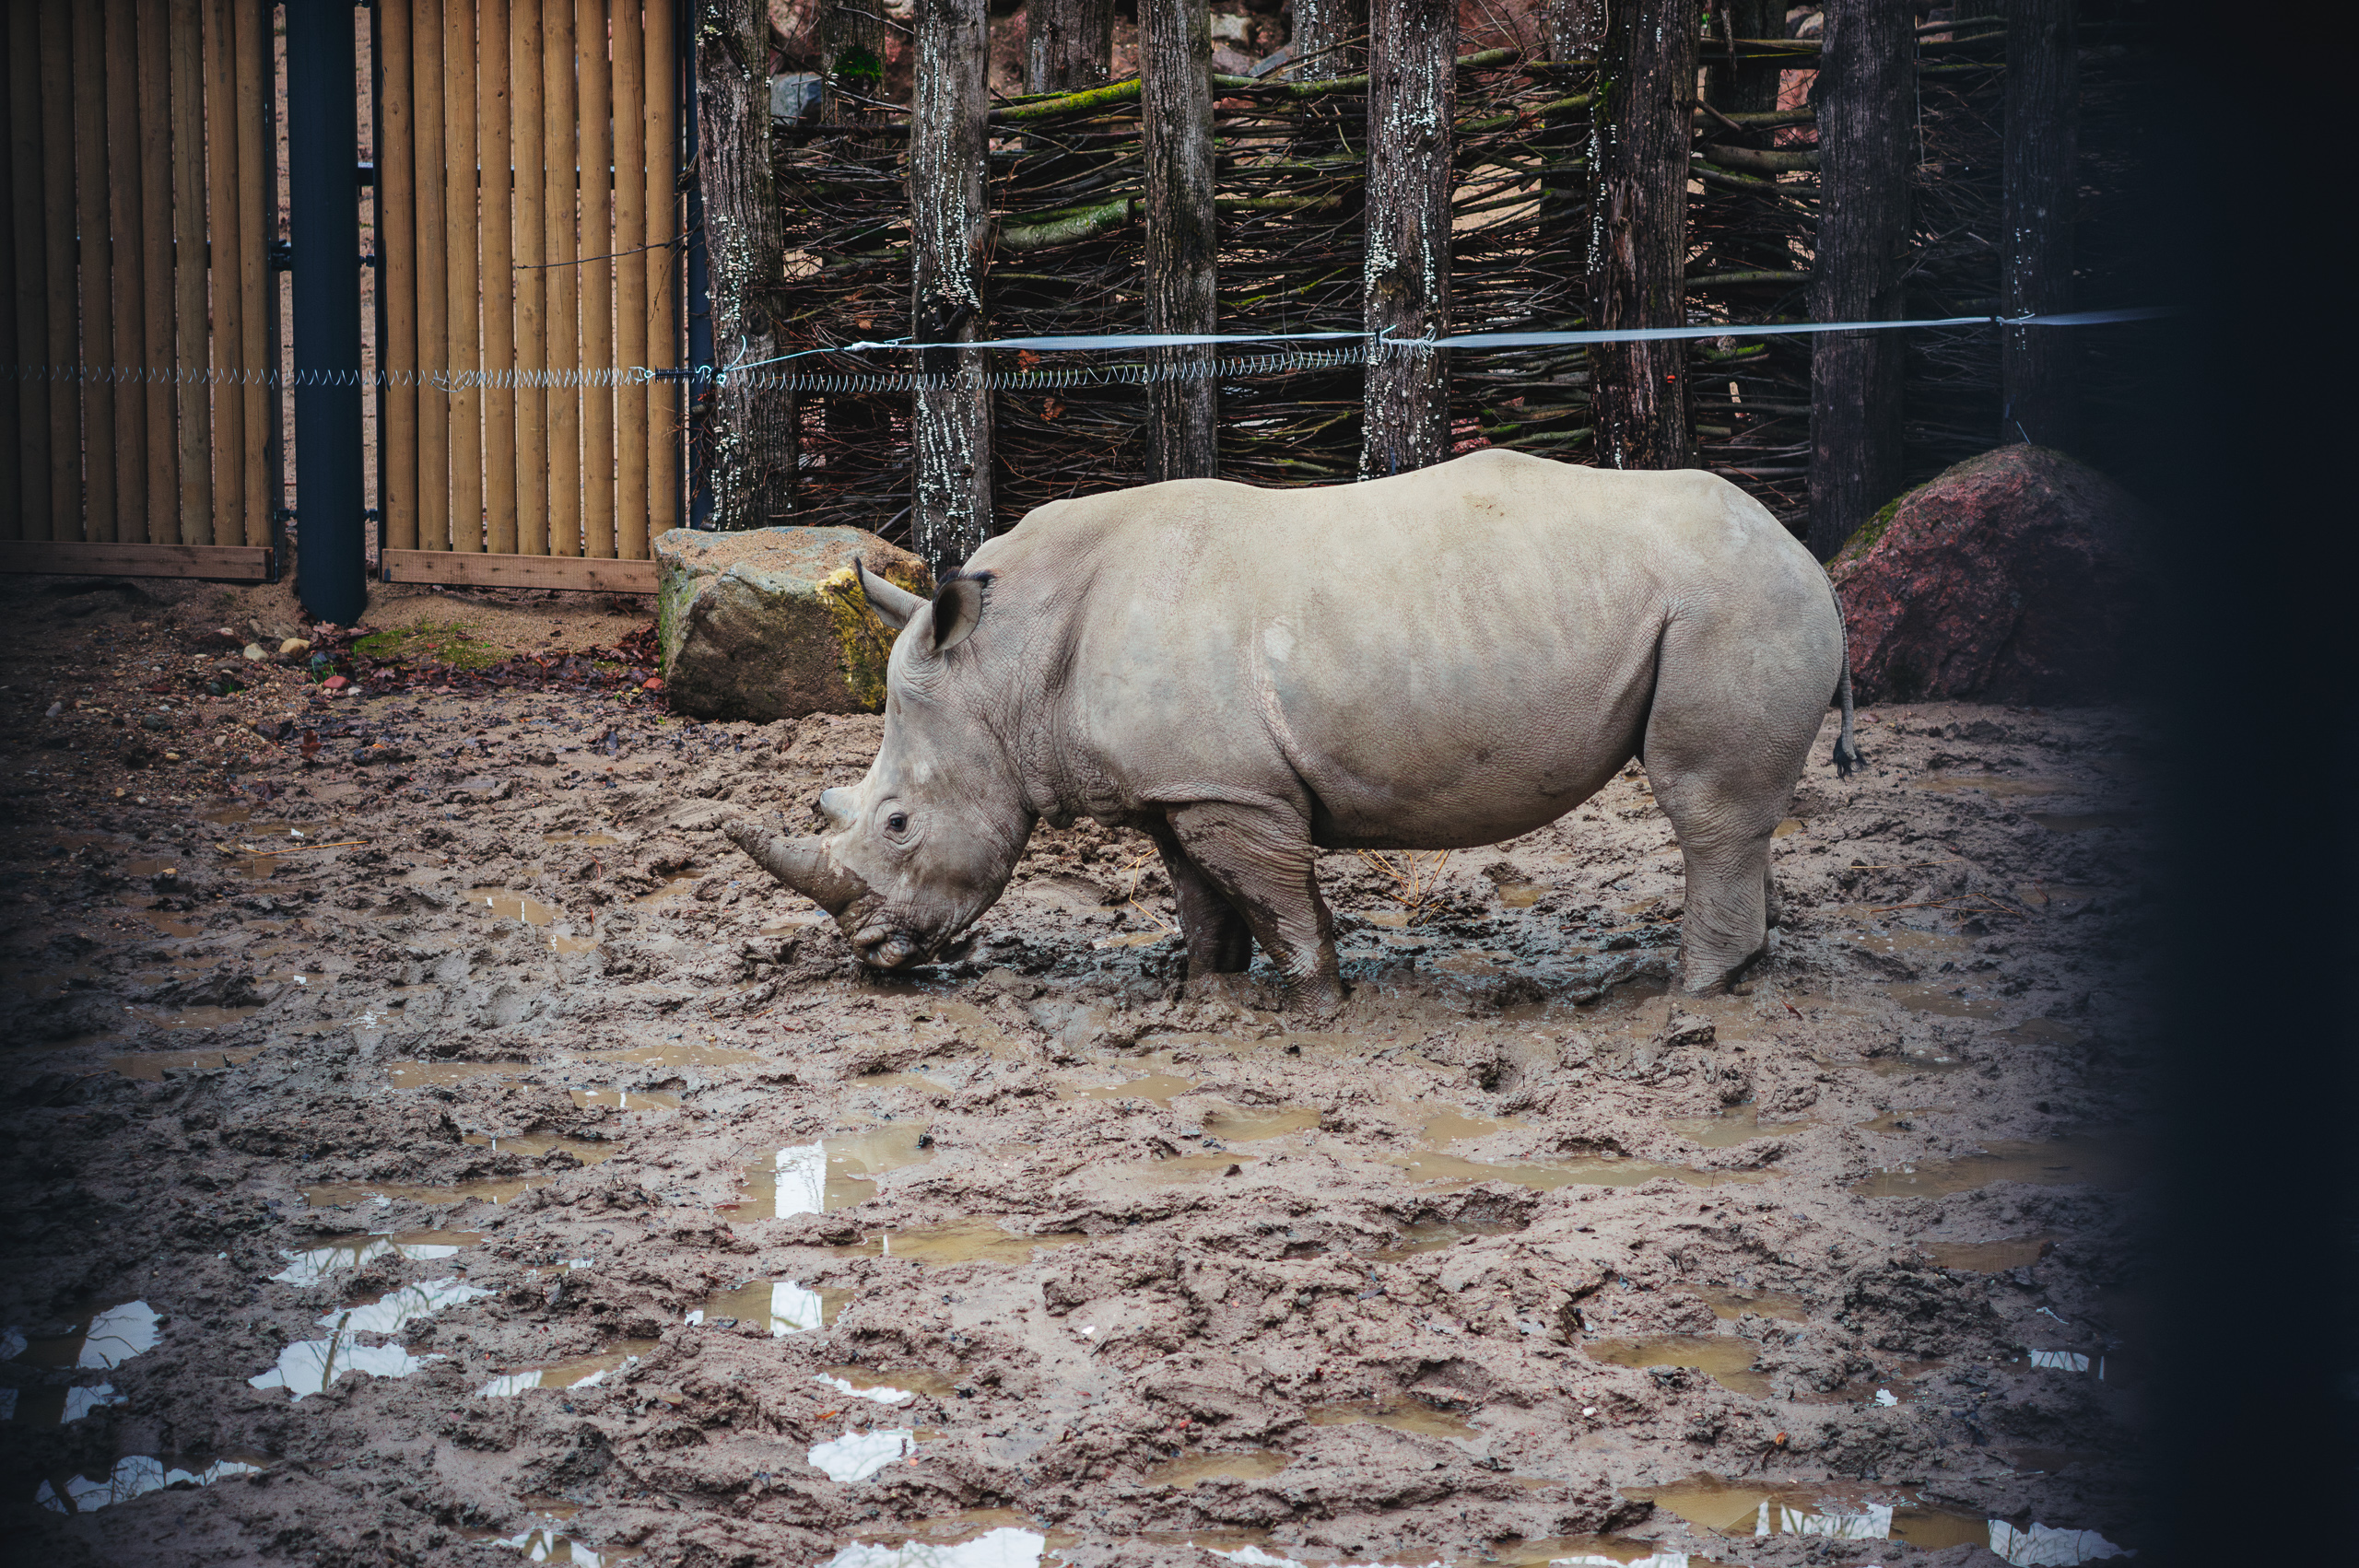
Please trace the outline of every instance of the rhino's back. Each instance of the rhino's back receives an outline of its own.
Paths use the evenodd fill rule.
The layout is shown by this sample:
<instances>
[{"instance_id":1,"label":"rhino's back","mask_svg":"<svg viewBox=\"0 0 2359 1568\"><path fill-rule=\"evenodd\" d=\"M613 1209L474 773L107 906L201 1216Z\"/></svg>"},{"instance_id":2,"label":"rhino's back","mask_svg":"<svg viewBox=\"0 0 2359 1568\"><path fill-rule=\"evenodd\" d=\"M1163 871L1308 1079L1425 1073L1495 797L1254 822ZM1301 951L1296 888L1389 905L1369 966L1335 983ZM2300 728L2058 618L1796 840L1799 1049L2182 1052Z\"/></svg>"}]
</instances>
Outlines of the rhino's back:
<instances>
[{"instance_id":1,"label":"rhino's back","mask_svg":"<svg viewBox=\"0 0 2359 1568\"><path fill-rule=\"evenodd\" d=\"M1587 797L1631 755L1654 683L1658 643L1671 617L1698 619L1738 646L1797 612L1833 614L1822 573L1774 519L1733 486L1699 471L1619 474L1488 451L1387 481L1312 489L1264 490L1217 481L1181 481L1052 504L980 552L975 560L1064 601L1074 680L1072 733L1099 768L1149 801L1190 794L1209 776L1228 778L1276 767L1309 789L1332 841L1484 842L1531 829Z\"/></svg>"}]
</instances>

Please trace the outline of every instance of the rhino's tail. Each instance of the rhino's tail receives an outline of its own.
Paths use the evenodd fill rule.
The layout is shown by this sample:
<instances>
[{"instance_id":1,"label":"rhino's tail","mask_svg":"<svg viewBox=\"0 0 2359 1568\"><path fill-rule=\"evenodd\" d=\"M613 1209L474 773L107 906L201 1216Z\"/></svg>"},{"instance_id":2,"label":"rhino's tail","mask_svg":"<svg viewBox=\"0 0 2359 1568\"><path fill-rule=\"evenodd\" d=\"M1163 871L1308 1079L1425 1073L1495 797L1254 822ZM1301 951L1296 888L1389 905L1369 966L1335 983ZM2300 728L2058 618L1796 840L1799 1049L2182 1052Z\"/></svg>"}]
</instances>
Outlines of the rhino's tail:
<instances>
[{"instance_id":1,"label":"rhino's tail","mask_svg":"<svg viewBox=\"0 0 2359 1568\"><path fill-rule=\"evenodd\" d=\"M1848 642L1848 629L1838 594L1833 593L1830 580L1830 597L1834 600L1842 643L1842 667L1835 696L1840 708L1841 723L1831 758L1840 777L1847 779L1853 768L1865 761L1854 736L1854 708Z\"/></svg>"}]
</instances>

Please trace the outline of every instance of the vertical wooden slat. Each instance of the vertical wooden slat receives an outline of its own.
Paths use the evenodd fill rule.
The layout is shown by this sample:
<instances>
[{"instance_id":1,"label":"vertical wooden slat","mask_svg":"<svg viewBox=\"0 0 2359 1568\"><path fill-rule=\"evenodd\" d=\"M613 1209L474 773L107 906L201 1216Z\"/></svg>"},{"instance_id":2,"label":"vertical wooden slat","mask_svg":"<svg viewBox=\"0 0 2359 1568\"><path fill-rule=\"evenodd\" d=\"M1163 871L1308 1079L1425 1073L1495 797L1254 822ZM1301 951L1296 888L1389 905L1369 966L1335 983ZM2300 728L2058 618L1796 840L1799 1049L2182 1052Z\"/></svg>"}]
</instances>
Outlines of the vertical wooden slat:
<instances>
[{"instance_id":1,"label":"vertical wooden slat","mask_svg":"<svg viewBox=\"0 0 2359 1568\"><path fill-rule=\"evenodd\" d=\"M910 135L912 332L920 342L972 341L981 336L981 246L990 227L985 205L988 17L985 0L919 0L915 15L913 113ZM913 397L911 543L939 580L963 563L991 534L992 404L980 354L944 349L916 355L913 368L930 382ZM1148 12L1184 41L1190 14L1204 28L1203 0ZM1173 77L1156 64L1161 30L1151 26L1142 42L1142 69L1149 92ZM1156 123L1147 123L1149 180L1161 173ZM1157 275L1158 210L1151 206L1149 277ZM1169 400L1157 396L1150 404L1151 422L1169 412ZM1203 41L1203 92L1209 93L1209 31ZM1151 439L1151 451L1163 453L1169 444ZM1208 132L1209 96L1201 100ZM1150 285L1150 311L1156 309L1156 285Z\"/></svg>"},{"instance_id":2,"label":"vertical wooden slat","mask_svg":"<svg viewBox=\"0 0 2359 1568\"><path fill-rule=\"evenodd\" d=\"M614 181L615 223L612 250L630 252L658 238L650 234L646 216L644 88L645 48L640 0L615 0L611 21L614 64ZM619 388L616 397L616 557L630 559L645 558L648 523L647 471L650 401L648 385L633 382ZM618 256L616 264L616 363L626 368L649 365L647 274L663 253L640 252Z\"/></svg>"},{"instance_id":3,"label":"vertical wooden slat","mask_svg":"<svg viewBox=\"0 0 2359 1568\"><path fill-rule=\"evenodd\" d=\"M138 520L142 538L152 543L179 542L179 472L173 382L163 371L173 364L175 301L172 274L172 194L174 176L170 132L171 71L169 48L170 18L151 3L136 25L139 241L138 278L142 298L137 364L150 371L139 387L146 450L141 460L144 514Z\"/></svg>"},{"instance_id":4,"label":"vertical wooden slat","mask_svg":"<svg viewBox=\"0 0 2359 1568\"><path fill-rule=\"evenodd\" d=\"M415 216L417 270L416 293L419 365L429 373L448 369L446 194L448 186L444 143L443 5L464 6L469 0L413 0L411 67L414 85ZM451 549L449 450L452 400L439 389L423 387L418 399L418 544L425 549Z\"/></svg>"},{"instance_id":5,"label":"vertical wooden slat","mask_svg":"<svg viewBox=\"0 0 2359 1568\"><path fill-rule=\"evenodd\" d=\"M2009 0L2007 16L2000 304L2002 318L2073 310L2074 232L2080 203L2077 177L2080 88L2076 0ZM2075 383L2082 344L2073 331L2048 327L2005 327L2001 337L2001 421L1996 437L2003 445L2024 440L2071 452L2079 447L2082 427Z\"/></svg>"},{"instance_id":6,"label":"vertical wooden slat","mask_svg":"<svg viewBox=\"0 0 2359 1568\"><path fill-rule=\"evenodd\" d=\"M75 217L82 322L76 360L95 371L116 365L113 328L115 307L106 120L105 16L98 5L75 5L73 21L73 111ZM61 535L93 542L117 541L116 387L104 379L81 381L83 517L78 532Z\"/></svg>"},{"instance_id":7,"label":"vertical wooden slat","mask_svg":"<svg viewBox=\"0 0 2359 1568\"><path fill-rule=\"evenodd\" d=\"M9 362L30 367L43 363L46 346L42 320L43 264L41 215L39 16L30 6L6 6L5 26L7 46L6 116L8 234L0 240L8 258L7 290L0 305L9 322ZM25 374L10 379L10 422L0 426L0 439L7 448L6 483L0 493L0 538L38 538L38 520L47 517L47 381Z\"/></svg>"},{"instance_id":8,"label":"vertical wooden slat","mask_svg":"<svg viewBox=\"0 0 2359 1568\"><path fill-rule=\"evenodd\" d=\"M668 240L682 233L681 203L676 188L680 153L681 107L675 0L647 0L645 81L647 222L650 240ZM649 430L648 527L655 535L678 525L680 521L681 441L687 419L683 383L675 380L651 383ZM649 367L675 368L681 364L678 251L667 249L649 252ZM647 558L648 544L643 536L626 558Z\"/></svg>"},{"instance_id":9,"label":"vertical wooden slat","mask_svg":"<svg viewBox=\"0 0 2359 1568\"><path fill-rule=\"evenodd\" d=\"M234 38L234 134L238 169L236 186L241 245L235 261L241 298L239 363L246 371L241 427L245 508L242 544L268 548L274 542L273 510L283 504L272 483L270 457L276 392L263 378L278 366L275 336L276 277L268 268L268 244L277 232L278 194L275 147L265 140L273 123L274 48L270 17L262 6L240 0L230 7Z\"/></svg>"},{"instance_id":10,"label":"vertical wooden slat","mask_svg":"<svg viewBox=\"0 0 2359 1568\"><path fill-rule=\"evenodd\" d=\"M145 206L142 197L144 151L140 99L138 27L132 0L105 0L103 123L109 149L106 164L109 275L113 335L111 346L87 345L92 360L115 367L118 374L111 389L114 428L114 509L110 537L124 543L147 543L147 404L137 369L144 368L146 294L143 261L145 251Z\"/></svg>"},{"instance_id":11,"label":"vertical wooden slat","mask_svg":"<svg viewBox=\"0 0 2359 1568\"><path fill-rule=\"evenodd\" d=\"M546 364L556 371L579 368L578 277L571 263L581 253L577 244L578 186L576 57L573 0L545 0L543 93L544 253L535 259L546 263L545 319ZM569 556L581 556L580 394L578 389L558 385L546 395L548 513L534 553Z\"/></svg>"},{"instance_id":12,"label":"vertical wooden slat","mask_svg":"<svg viewBox=\"0 0 2359 1568\"><path fill-rule=\"evenodd\" d=\"M67 376L77 362L72 19L72 0L46 0L41 13L39 98L42 203L44 362L55 377ZM48 400L46 517L27 519L27 537L63 541L81 540L81 395L76 380L52 379Z\"/></svg>"},{"instance_id":13,"label":"vertical wooden slat","mask_svg":"<svg viewBox=\"0 0 2359 1568\"><path fill-rule=\"evenodd\" d=\"M481 229L484 363L488 371L509 371L517 367L514 341L513 146L510 118L511 89L510 0L483 0L479 6L480 53L477 67L478 155L481 167ZM483 391L485 492L488 548L497 553L513 553L517 547L516 392L512 389L491 386Z\"/></svg>"},{"instance_id":14,"label":"vertical wooden slat","mask_svg":"<svg viewBox=\"0 0 2359 1568\"><path fill-rule=\"evenodd\" d=\"M612 205L613 100L606 0L578 0L577 30L581 96L580 182L581 246L585 254L609 255L624 243L616 238ZM583 457L583 556L604 559L615 556L615 396L611 387L584 387L581 396ZM594 260L580 268L583 363L594 369L614 365L613 263Z\"/></svg>"},{"instance_id":15,"label":"vertical wooden slat","mask_svg":"<svg viewBox=\"0 0 2359 1568\"><path fill-rule=\"evenodd\" d=\"M545 260L542 105L541 77L544 65L542 0L514 0L511 60L512 134L515 152L514 254L524 266L514 272L515 354L519 367L536 371L546 365L544 300L547 274L535 264ZM519 388L516 396L516 548L524 553L544 554L548 501L546 408L547 395L538 388Z\"/></svg>"},{"instance_id":16,"label":"vertical wooden slat","mask_svg":"<svg viewBox=\"0 0 2359 1568\"><path fill-rule=\"evenodd\" d=\"M0 234L0 540L19 537L20 515L18 511L19 460L18 389L24 377L20 366L32 357L18 354L17 272L16 240L8 234ZM0 105L0 122L9 119L14 107L16 48L14 15L26 8L18 5L0 13L0 92L12 95ZM0 215L14 219L16 175L12 150L0 146ZM11 126L0 123L0 135L10 135Z\"/></svg>"},{"instance_id":17,"label":"vertical wooden slat","mask_svg":"<svg viewBox=\"0 0 2359 1568\"><path fill-rule=\"evenodd\" d=\"M175 440L172 461L178 477L174 532L152 535L189 544L213 544L213 497L206 390L198 374L206 364L203 56L202 0L170 0L169 35L164 43L169 63L170 265L171 283L170 363L178 375L169 389Z\"/></svg>"},{"instance_id":18,"label":"vertical wooden slat","mask_svg":"<svg viewBox=\"0 0 2359 1568\"><path fill-rule=\"evenodd\" d=\"M1369 6L1368 159L1363 304L1365 328L1400 342L1449 331L1452 155L1458 15L1454 0L1373 0ZM1434 349L1371 353L1364 376L1364 434L1358 477L1378 478L1445 462L1451 452L1447 354Z\"/></svg>"},{"instance_id":19,"label":"vertical wooden slat","mask_svg":"<svg viewBox=\"0 0 2359 1568\"><path fill-rule=\"evenodd\" d=\"M211 320L210 365L218 373L243 369L242 297L238 270L245 245L238 189L234 7L241 0L206 0L205 6L204 73L206 152L205 233ZM212 415L211 487L216 521L213 544L244 544L250 500L246 493L245 431L247 398L241 386L218 375L206 393Z\"/></svg>"},{"instance_id":20,"label":"vertical wooden slat","mask_svg":"<svg viewBox=\"0 0 2359 1568\"><path fill-rule=\"evenodd\" d=\"M377 7L381 145L378 150L377 187L379 275L385 337L380 355L380 370L389 372L381 408L379 493L387 548L414 549L418 545L418 479L417 417L421 394L413 374L422 363L418 352L416 182L417 179L413 21L410 0L380 0Z\"/></svg>"},{"instance_id":21,"label":"vertical wooden slat","mask_svg":"<svg viewBox=\"0 0 2359 1568\"><path fill-rule=\"evenodd\" d=\"M480 304L484 283L476 240L484 214L480 212L475 118L476 45L475 5L452 3L445 10L444 166L449 362L454 375L481 369ZM481 395L477 389L455 387L450 396L450 521L452 547L464 553L484 550Z\"/></svg>"}]
</instances>

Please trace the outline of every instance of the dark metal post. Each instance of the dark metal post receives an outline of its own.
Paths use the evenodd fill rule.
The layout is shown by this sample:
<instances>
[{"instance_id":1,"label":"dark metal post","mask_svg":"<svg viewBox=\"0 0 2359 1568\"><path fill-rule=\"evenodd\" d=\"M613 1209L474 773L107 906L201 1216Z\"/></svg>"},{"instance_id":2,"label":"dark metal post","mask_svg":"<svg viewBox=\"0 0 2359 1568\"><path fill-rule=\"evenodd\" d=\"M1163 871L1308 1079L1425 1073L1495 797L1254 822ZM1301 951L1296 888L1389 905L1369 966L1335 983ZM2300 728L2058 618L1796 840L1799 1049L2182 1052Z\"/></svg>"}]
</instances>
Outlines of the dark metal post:
<instances>
[{"instance_id":1,"label":"dark metal post","mask_svg":"<svg viewBox=\"0 0 2359 1568\"><path fill-rule=\"evenodd\" d=\"M351 0L286 0L290 226L294 269L292 287L296 489L299 545L297 593L307 614L321 621L353 625L365 610L366 501L362 446L362 406L355 26Z\"/></svg>"}]
</instances>

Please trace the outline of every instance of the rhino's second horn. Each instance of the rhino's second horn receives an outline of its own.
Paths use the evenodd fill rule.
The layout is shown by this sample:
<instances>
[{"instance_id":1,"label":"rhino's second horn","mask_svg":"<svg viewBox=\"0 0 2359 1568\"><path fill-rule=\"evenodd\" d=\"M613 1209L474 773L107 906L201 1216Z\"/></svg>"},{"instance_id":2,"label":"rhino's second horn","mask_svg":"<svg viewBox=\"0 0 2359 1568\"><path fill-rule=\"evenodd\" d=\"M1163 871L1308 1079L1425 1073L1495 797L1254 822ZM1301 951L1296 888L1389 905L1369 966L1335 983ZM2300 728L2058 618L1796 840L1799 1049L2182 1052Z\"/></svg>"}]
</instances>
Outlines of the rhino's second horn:
<instances>
[{"instance_id":1,"label":"rhino's second horn","mask_svg":"<svg viewBox=\"0 0 2359 1568\"><path fill-rule=\"evenodd\" d=\"M743 819L727 824L723 831L739 848L781 883L817 904L831 915L839 915L868 891L863 882L839 866L818 837L789 838L752 821Z\"/></svg>"}]
</instances>

